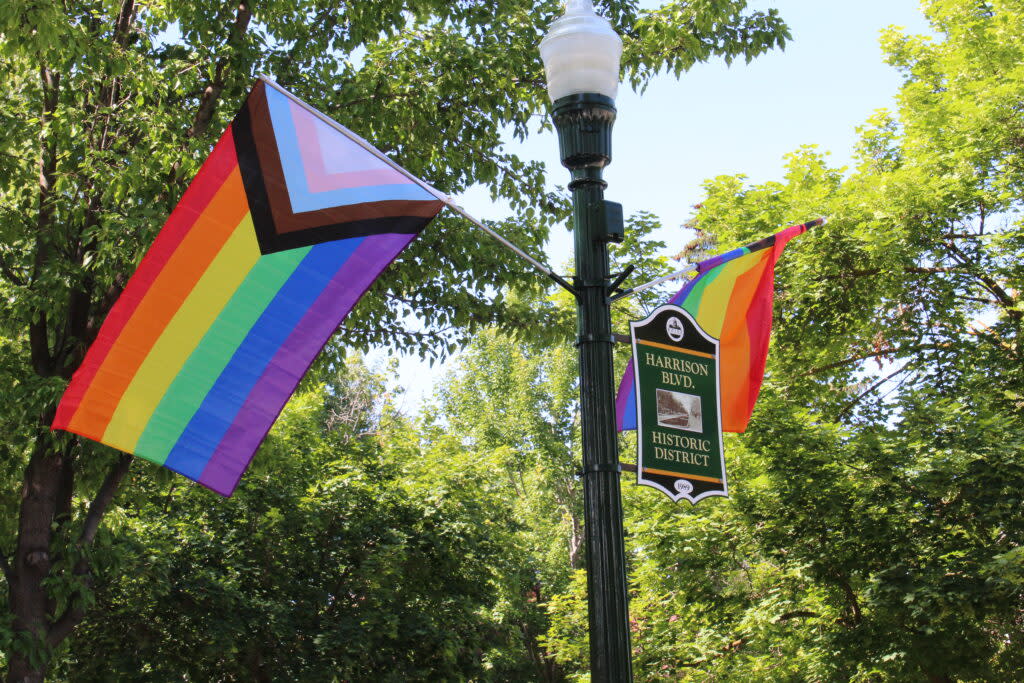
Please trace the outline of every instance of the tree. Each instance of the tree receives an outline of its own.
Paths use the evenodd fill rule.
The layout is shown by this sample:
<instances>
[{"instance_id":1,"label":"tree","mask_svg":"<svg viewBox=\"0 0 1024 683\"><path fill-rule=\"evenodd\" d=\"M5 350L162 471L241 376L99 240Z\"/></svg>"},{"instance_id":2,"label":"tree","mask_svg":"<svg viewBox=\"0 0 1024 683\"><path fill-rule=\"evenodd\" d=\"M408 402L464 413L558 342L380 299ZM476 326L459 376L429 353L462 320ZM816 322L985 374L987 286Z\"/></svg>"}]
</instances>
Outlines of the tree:
<instances>
[{"instance_id":1,"label":"tree","mask_svg":"<svg viewBox=\"0 0 1024 683\"><path fill-rule=\"evenodd\" d=\"M709 179L706 197L691 223L701 234L694 248L724 251L787 225L825 214L830 223L793 242L778 267L775 329L766 382L747 433L726 440L732 499L679 508L627 486L624 494L631 576L634 658L642 680L786 680L1019 681L1024 617L1024 517L1019 513L1024 470L1024 390L1020 350L1024 187L1020 151L1024 106L1022 2L935 1L923 3L938 39L884 33L886 59L905 74L896 112L879 112L862 128L856 168L836 169L813 147L794 152L781 181L750 185L742 175ZM549 649L567 672L582 677L586 664L584 583L579 578L551 602Z\"/></svg>"},{"instance_id":2,"label":"tree","mask_svg":"<svg viewBox=\"0 0 1024 683\"><path fill-rule=\"evenodd\" d=\"M542 312L547 333L539 335L532 331L511 334L492 328L482 332L458 355L454 369L438 387L436 403L427 410L421 427L422 451L410 464L410 475L428 481L434 478L461 480L478 497L490 499L522 524L515 532L516 545L521 548L524 573L519 582L507 586L507 620L517 624L522 634L521 646L534 662L533 678L548 681L562 680L567 673L549 639L549 607L568 591L583 566L583 501L577 452L580 444L578 358L573 346L575 301L559 290L547 297L535 297L529 307ZM642 212L628 218L626 241L612 247L613 269L632 263L638 278L652 278L665 272L667 259L656 254L665 245L650 238L650 233L661 225L650 215ZM621 321L626 319L624 311L617 311Z\"/></svg>"},{"instance_id":3,"label":"tree","mask_svg":"<svg viewBox=\"0 0 1024 683\"><path fill-rule=\"evenodd\" d=\"M7 583L11 628L7 642L9 680L41 680L53 650L80 624L90 600L95 543L100 525L120 492L120 505L132 505L121 490L131 459L46 429L60 394L139 257L258 73L266 71L392 154L409 169L453 193L479 182L510 203L520 216L501 227L527 249L540 245L551 222L565 216L564 200L543 193L543 169L503 151L500 135L507 128L526 136L532 118L546 108L539 63L533 57L537 34L555 15L557 3L510 0L483 5L432 0L346 4L315 0L251 3L103 2L66 3L13 0L0 6L0 55L6 90L0 140L0 259L4 385L13 388L3 410L5 485L2 565ZM530 314L504 299L505 289L525 282L522 268L455 219L441 219L367 295L329 352L384 339L425 354L445 353L483 324L526 325ZM744 0L716 0L695 5L676 1L655 12L640 12L631 1L608 2L604 8L626 35L626 76L638 87L663 68L678 72L713 56L753 58L789 37L776 12L747 12ZM424 331L403 324L410 311L427 323Z\"/></svg>"},{"instance_id":4,"label":"tree","mask_svg":"<svg viewBox=\"0 0 1024 683\"><path fill-rule=\"evenodd\" d=\"M219 505L211 505L212 494L169 477L142 476L136 484L146 493L131 514L113 523L118 537L133 548L96 588L97 607L75 635L57 673L70 680L313 680L350 679L416 680L477 678L493 667L494 650L503 650L513 634L495 618L500 585L508 583L518 548L506 538L518 524L488 500L434 481L412 485L389 452L389 443L409 436L408 424L385 398L340 420L337 404L364 393L368 383L381 391L384 382L354 361L325 383L311 382L296 396L274 430L252 475L260 482Z\"/></svg>"},{"instance_id":5,"label":"tree","mask_svg":"<svg viewBox=\"0 0 1024 683\"><path fill-rule=\"evenodd\" d=\"M775 332L764 389L748 432L727 445L734 499L723 516L734 529L714 545L745 548L740 559L710 564L707 580L721 584L714 607L735 635L684 656L670 647L655 660L672 676L684 668L696 679L729 672L730 679L763 674L772 648L785 655L771 670L780 678L797 675L826 680L1018 680L1024 663L1020 659L1024 597L1021 568L1024 521L1019 511L1024 470L1024 423L1020 348L1024 185L1020 159L1024 82L1020 78L1024 6L1019 2L925 2L925 12L941 38L906 37L889 30L882 40L890 62L905 73L897 112L880 112L863 128L857 167L847 174L810 148L793 154L783 181L751 186L741 176L712 179L693 223L727 249L785 225L825 214L830 222L792 244L779 266ZM773 567L772 591L742 607L742 620L729 607L741 585L757 598L757 572ZM654 576L651 589L641 576L638 595L667 596L676 579ZM686 633L721 633L695 616L677 611ZM667 553L686 563L708 549L690 542ZM718 530L723 512L699 512L698 527ZM657 554L657 533L646 535L644 556ZM687 604L701 592L683 582ZM746 579L740 571L749 565L756 571Z\"/></svg>"}]
</instances>

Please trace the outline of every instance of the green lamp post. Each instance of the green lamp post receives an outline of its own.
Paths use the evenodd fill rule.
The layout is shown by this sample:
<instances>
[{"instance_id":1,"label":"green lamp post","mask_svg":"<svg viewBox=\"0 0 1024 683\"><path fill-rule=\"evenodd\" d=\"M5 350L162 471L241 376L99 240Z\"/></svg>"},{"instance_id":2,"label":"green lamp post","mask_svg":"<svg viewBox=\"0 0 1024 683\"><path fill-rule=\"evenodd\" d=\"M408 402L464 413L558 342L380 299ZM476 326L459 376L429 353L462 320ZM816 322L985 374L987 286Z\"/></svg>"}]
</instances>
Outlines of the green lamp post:
<instances>
[{"instance_id":1,"label":"green lamp post","mask_svg":"<svg viewBox=\"0 0 1024 683\"><path fill-rule=\"evenodd\" d=\"M622 240L622 206L605 201L602 169L611 161L611 131L615 118L614 98L617 91L622 41L605 19L595 14L590 0L568 0L564 15L555 21L540 44L563 165L570 170L574 210L576 275L575 279L578 319L586 558L587 566L591 674L593 682L619 682L632 680L619 463L614 409L613 340L611 325L608 242Z\"/></svg>"}]
</instances>

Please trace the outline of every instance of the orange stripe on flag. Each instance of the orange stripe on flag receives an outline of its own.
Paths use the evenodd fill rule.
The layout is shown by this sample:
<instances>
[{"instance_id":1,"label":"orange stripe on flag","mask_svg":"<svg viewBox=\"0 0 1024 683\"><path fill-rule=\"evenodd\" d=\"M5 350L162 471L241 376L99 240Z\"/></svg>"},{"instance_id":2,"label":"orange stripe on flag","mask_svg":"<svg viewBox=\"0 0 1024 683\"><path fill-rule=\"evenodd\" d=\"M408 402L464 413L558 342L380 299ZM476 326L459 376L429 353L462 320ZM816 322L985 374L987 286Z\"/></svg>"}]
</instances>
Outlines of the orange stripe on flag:
<instances>
[{"instance_id":1,"label":"orange stripe on flag","mask_svg":"<svg viewBox=\"0 0 1024 683\"><path fill-rule=\"evenodd\" d=\"M756 294L769 261L770 250L766 250L759 262L736 278L725 316L720 342L720 354L722 427L723 431L744 432L748 418L748 403L751 365L750 354L751 349L746 317L748 307Z\"/></svg>"},{"instance_id":2,"label":"orange stripe on flag","mask_svg":"<svg viewBox=\"0 0 1024 683\"><path fill-rule=\"evenodd\" d=\"M98 334L65 392L57 409L52 428L67 429L97 371L125 325L163 267L237 165L237 156L233 141L231 125L229 126L169 217L127 284L125 290L111 309Z\"/></svg>"},{"instance_id":3,"label":"orange stripe on flag","mask_svg":"<svg viewBox=\"0 0 1024 683\"><path fill-rule=\"evenodd\" d=\"M169 322L236 227L249 211L239 171L235 168L166 264L136 309L98 370L69 426L70 430L100 442L104 432L122 396L137 371Z\"/></svg>"}]
</instances>

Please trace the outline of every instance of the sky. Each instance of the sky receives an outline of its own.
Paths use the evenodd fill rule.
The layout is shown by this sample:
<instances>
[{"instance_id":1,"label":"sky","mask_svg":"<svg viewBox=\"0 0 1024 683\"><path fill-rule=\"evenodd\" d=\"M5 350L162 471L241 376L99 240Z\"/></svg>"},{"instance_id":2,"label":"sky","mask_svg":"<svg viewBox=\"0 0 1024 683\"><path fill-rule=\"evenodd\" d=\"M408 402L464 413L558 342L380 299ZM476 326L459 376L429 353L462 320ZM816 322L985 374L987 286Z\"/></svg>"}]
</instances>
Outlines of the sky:
<instances>
[{"instance_id":1,"label":"sky","mask_svg":"<svg viewBox=\"0 0 1024 683\"><path fill-rule=\"evenodd\" d=\"M753 9L776 8L790 27L793 38L783 50L775 50L746 64L741 60L727 67L721 59L697 65L678 79L669 74L657 77L641 95L621 85L616 102L618 113L613 135L613 160L605 172L607 198L622 203L626 215L642 209L658 216L665 227L657 236L668 244L667 251L674 254L693 236L681 226L702 199L702 181L723 174L746 174L752 183L781 179L786 155L807 144L828 152L833 166L849 165L858 127L876 110L892 106L901 81L900 73L884 63L878 39L883 28L895 25L910 33L931 33L916 0L861 0L855 3L832 0L751 0ZM428 367L413 356L398 356L397 384L407 389L400 408L411 414L430 397L434 383L441 377L447 366ZM552 184L566 185L569 175L559 165L557 140L552 132L533 134L523 144L510 139L508 148L523 157L545 162ZM507 215L507 207L495 205L483 189L472 189L458 198L467 211L479 219L499 219ZM543 258L561 273L572 257L571 236L555 227ZM376 349L367 360L384 365L394 352ZM644 8L662 4L642 1Z\"/></svg>"}]
</instances>

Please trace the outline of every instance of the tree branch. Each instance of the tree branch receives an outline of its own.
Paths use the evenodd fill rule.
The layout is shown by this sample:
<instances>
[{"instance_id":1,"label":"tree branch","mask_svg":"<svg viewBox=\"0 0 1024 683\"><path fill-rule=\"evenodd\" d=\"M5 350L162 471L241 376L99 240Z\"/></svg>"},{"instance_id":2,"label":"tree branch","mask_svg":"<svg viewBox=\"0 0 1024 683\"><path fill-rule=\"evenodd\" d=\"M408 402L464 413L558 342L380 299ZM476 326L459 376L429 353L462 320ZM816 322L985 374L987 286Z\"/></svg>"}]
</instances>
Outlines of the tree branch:
<instances>
[{"instance_id":1,"label":"tree branch","mask_svg":"<svg viewBox=\"0 0 1024 683\"><path fill-rule=\"evenodd\" d=\"M49 627L46 631L45 638L47 645L54 648L70 635L85 616L85 610L73 600L63 612ZM92 583L88 565L85 560L80 560L76 565L73 572L74 576L79 577L90 588Z\"/></svg>"},{"instance_id":2,"label":"tree branch","mask_svg":"<svg viewBox=\"0 0 1024 683\"><path fill-rule=\"evenodd\" d=\"M60 75L43 65L39 72L43 96L42 109L40 119L38 177L39 203L37 221L38 230L31 279L35 281L48 256L48 246L46 239L51 229L52 208L49 198L53 188L53 179L56 169L56 154L52 146L52 140L48 139L48 126L56 112L59 100Z\"/></svg>"},{"instance_id":3,"label":"tree branch","mask_svg":"<svg viewBox=\"0 0 1024 683\"><path fill-rule=\"evenodd\" d=\"M40 77L43 96L43 109L41 116L38 189L40 194L37 221L37 231L30 282L35 283L49 258L53 208L50 199L56 167L56 153L48 136L48 126L56 111L59 99L60 75L43 65L40 69ZM35 311L29 323L30 351L34 371L41 376L50 376L52 372L52 359L49 348L47 317L45 311Z\"/></svg>"},{"instance_id":4,"label":"tree branch","mask_svg":"<svg viewBox=\"0 0 1024 683\"><path fill-rule=\"evenodd\" d=\"M907 364L879 380L848 403L839 411L836 418L841 418L845 416L868 395L876 390L883 384L899 374L911 369L911 365Z\"/></svg>"},{"instance_id":5,"label":"tree branch","mask_svg":"<svg viewBox=\"0 0 1024 683\"><path fill-rule=\"evenodd\" d=\"M960 298L966 301L972 301L989 305L1000 306L1000 302L994 299L988 299L979 297L975 297L964 295L960 297Z\"/></svg>"},{"instance_id":6,"label":"tree branch","mask_svg":"<svg viewBox=\"0 0 1024 683\"><path fill-rule=\"evenodd\" d=\"M134 20L135 14L135 4L134 0L124 0L120 9L114 32L114 42L123 47L127 44L130 34L130 30Z\"/></svg>"},{"instance_id":7,"label":"tree branch","mask_svg":"<svg viewBox=\"0 0 1024 683\"><path fill-rule=\"evenodd\" d=\"M115 496L121 482L129 470L133 457L128 454L121 454L106 476L90 506L77 545L81 548L92 543L98 531L101 520ZM46 631L46 643L54 648L71 634L84 617L84 610L73 601L70 606L58 617ZM81 578L87 585L91 585L89 561L84 557L75 564L73 575Z\"/></svg>"},{"instance_id":8,"label":"tree branch","mask_svg":"<svg viewBox=\"0 0 1024 683\"><path fill-rule=\"evenodd\" d=\"M4 552L0 552L0 569L9 585L11 582L12 576L12 570L9 562Z\"/></svg>"},{"instance_id":9,"label":"tree branch","mask_svg":"<svg viewBox=\"0 0 1024 683\"><path fill-rule=\"evenodd\" d=\"M337 27L338 19L340 14L335 7L328 6L319 11L312 21L311 25L319 26L326 37ZM295 61L295 57L303 43L302 41L296 41L280 63L280 72L275 72L275 76L282 77L286 75L291 69ZM328 46L331 44L328 38Z\"/></svg>"},{"instance_id":10,"label":"tree branch","mask_svg":"<svg viewBox=\"0 0 1024 683\"><path fill-rule=\"evenodd\" d=\"M200 97L200 103L192 123L185 135L182 149L186 148L189 140L205 135L225 86L225 71L229 62L229 56L225 55L220 58L215 65L214 76L204 89ZM252 15L245 0L239 4L226 45L226 52L230 55L231 49L242 40L248 28ZM167 175L166 188L157 201L162 202L173 192L178 180L178 176L181 166L181 160L173 163Z\"/></svg>"},{"instance_id":11,"label":"tree branch","mask_svg":"<svg viewBox=\"0 0 1024 683\"><path fill-rule=\"evenodd\" d=\"M817 613L809 610L797 610L785 613L776 618L775 622L778 623L795 618L816 618L821 616Z\"/></svg>"},{"instance_id":12,"label":"tree branch","mask_svg":"<svg viewBox=\"0 0 1024 683\"><path fill-rule=\"evenodd\" d=\"M746 642L746 637L740 637L724 647L718 652L711 655L694 660L690 662L680 663L679 666L685 668L694 668L699 667L726 656L741 649Z\"/></svg>"},{"instance_id":13,"label":"tree branch","mask_svg":"<svg viewBox=\"0 0 1024 683\"><path fill-rule=\"evenodd\" d=\"M204 90L200 100L200 105L195 116L193 124L185 135L187 139L198 137L205 135L225 85L225 71L228 66L231 49L240 42L247 30L252 15L245 0L239 4L236 14L235 21L231 29L226 45L228 54L220 58L215 65L214 77Z\"/></svg>"},{"instance_id":14,"label":"tree branch","mask_svg":"<svg viewBox=\"0 0 1024 683\"><path fill-rule=\"evenodd\" d=\"M124 453L119 456L117 462L112 466L90 506L78 542L80 546L90 545L95 537L102 519L109 505L113 499L124 477L129 470L132 462L132 456Z\"/></svg>"},{"instance_id":15,"label":"tree branch","mask_svg":"<svg viewBox=\"0 0 1024 683\"><path fill-rule=\"evenodd\" d=\"M963 266L933 266L929 267L919 266L905 266L899 271L909 274L933 274L957 272L969 273L970 269ZM870 269L852 269L833 275L825 275L820 279L829 280L844 279L865 277L877 275L883 272L883 268L872 268Z\"/></svg>"},{"instance_id":16,"label":"tree branch","mask_svg":"<svg viewBox=\"0 0 1024 683\"><path fill-rule=\"evenodd\" d=\"M172 500L173 493L175 492L177 485L177 480L175 479L171 481L162 509L162 514L167 514L169 510Z\"/></svg>"},{"instance_id":17,"label":"tree branch","mask_svg":"<svg viewBox=\"0 0 1024 683\"><path fill-rule=\"evenodd\" d=\"M63 524L71 519L75 482L74 470L75 458L75 452L74 448L69 448L61 464L60 478L57 491L54 518L55 523Z\"/></svg>"},{"instance_id":18,"label":"tree branch","mask_svg":"<svg viewBox=\"0 0 1024 683\"><path fill-rule=\"evenodd\" d=\"M846 596L851 610L853 625L859 625L862 620L862 614L856 594L845 577L839 576L838 581Z\"/></svg>"},{"instance_id":19,"label":"tree branch","mask_svg":"<svg viewBox=\"0 0 1024 683\"><path fill-rule=\"evenodd\" d=\"M99 142L96 147L101 150L106 150L110 142L116 137L109 134L111 121L114 114L115 105L118 99L120 90L120 79L112 76L109 80L105 79L103 85L98 91L97 108L106 108ZM131 29L135 19L136 10L134 0L123 0L113 30L113 43L123 49L127 46L131 33Z\"/></svg>"},{"instance_id":20,"label":"tree branch","mask_svg":"<svg viewBox=\"0 0 1024 683\"><path fill-rule=\"evenodd\" d=\"M891 348L852 357L808 370L803 374L806 376L817 374L846 365L849 365L860 361L882 356L901 353L913 353L919 351L940 348L946 344L926 344L908 348Z\"/></svg>"},{"instance_id":21,"label":"tree branch","mask_svg":"<svg viewBox=\"0 0 1024 683\"><path fill-rule=\"evenodd\" d=\"M48 629L46 635L46 642L50 647L54 647L58 645L66 638L67 638L84 617L84 610L78 607L69 607Z\"/></svg>"},{"instance_id":22,"label":"tree branch","mask_svg":"<svg viewBox=\"0 0 1024 683\"><path fill-rule=\"evenodd\" d=\"M1015 297L1010 294L990 276L980 271L979 265L966 254L956 245L950 242L946 245L952 256L965 267L975 278L979 280L990 293L997 299L1000 307L1012 318L1019 322L1022 318L1022 312L1015 308L1017 303Z\"/></svg>"},{"instance_id":23,"label":"tree branch","mask_svg":"<svg viewBox=\"0 0 1024 683\"><path fill-rule=\"evenodd\" d=\"M37 374L43 377L48 377L52 375L52 358L49 351L47 315L42 311L37 311L34 319L29 325L29 334L30 350L33 369Z\"/></svg>"},{"instance_id":24,"label":"tree branch","mask_svg":"<svg viewBox=\"0 0 1024 683\"><path fill-rule=\"evenodd\" d=\"M960 268L955 266L936 266L934 267L904 267L902 272L913 274L932 274L939 273L962 272L967 272L964 268Z\"/></svg>"},{"instance_id":25,"label":"tree branch","mask_svg":"<svg viewBox=\"0 0 1024 683\"><path fill-rule=\"evenodd\" d=\"M26 280L13 270L4 257L3 253L0 253L0 272L13 284L17 286L26 286Z\"/></svg>"}]
</instances>

